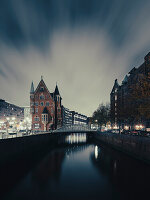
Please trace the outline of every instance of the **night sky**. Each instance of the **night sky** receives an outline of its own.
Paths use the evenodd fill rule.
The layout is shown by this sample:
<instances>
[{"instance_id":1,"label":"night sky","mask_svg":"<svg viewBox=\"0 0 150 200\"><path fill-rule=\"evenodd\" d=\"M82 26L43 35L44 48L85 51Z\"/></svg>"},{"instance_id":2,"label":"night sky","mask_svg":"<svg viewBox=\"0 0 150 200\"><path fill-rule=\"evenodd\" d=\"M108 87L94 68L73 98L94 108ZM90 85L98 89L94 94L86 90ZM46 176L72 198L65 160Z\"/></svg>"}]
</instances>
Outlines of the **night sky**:
<instances>
[{"instance_id":1,"label":"night sky","mask_svg":"<svg viewBox=\"0 0 150 200\"><path fill-rule=\"evenodd\" d=\"M109 96L115 79L118 78L120 84L124 77L132 68L140 65L143 61L144 57L150 50L150 0L0 0L0 98L20 106L29 105L29 93L32 79L36 88L42 74L47 86L52 93L57 82L63 101L63 105L72 110L91 116L93 112L101 102L109 102Z\"/></svg>"}]
</instances>

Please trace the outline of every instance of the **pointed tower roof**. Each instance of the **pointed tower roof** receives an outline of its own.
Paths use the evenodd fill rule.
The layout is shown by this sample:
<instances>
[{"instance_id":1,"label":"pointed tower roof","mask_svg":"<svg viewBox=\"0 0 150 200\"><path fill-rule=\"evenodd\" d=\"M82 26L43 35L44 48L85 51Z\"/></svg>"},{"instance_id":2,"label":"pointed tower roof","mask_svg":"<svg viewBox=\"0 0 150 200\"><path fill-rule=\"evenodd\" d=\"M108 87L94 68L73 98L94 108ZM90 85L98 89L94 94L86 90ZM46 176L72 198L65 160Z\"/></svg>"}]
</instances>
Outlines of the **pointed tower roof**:
<instances>
[{"instance_id":1,"label":"pointed tower roof","mask_svg":"<svg viewBox=\"0 0 150 200\"><path fill-rule=\"evenodd\" d=\"M32 80L31 86L30 93L34 93L34 85Z\"/></svg>"},{"instance_id":2,"label":"pointed tower roof","mask_svg":"<svg viewBox=\"0 0 150 200\"><path fill-rule=\"evenodd\" d=\"M55 92L54 90L54 95L60 95L57 84L56 82Z\"/></svg>"},{"instance_id":3,"label":"pointed tower roof","mask_svg":"<svg viewBox=\"0 0 150 200\"><path fill-rule=\"evenodd\" d=\"M113 93L116 88L119 88L118 80L116 78L115 81L112 91L110 92Z\"/></svg>"}]
</instances>

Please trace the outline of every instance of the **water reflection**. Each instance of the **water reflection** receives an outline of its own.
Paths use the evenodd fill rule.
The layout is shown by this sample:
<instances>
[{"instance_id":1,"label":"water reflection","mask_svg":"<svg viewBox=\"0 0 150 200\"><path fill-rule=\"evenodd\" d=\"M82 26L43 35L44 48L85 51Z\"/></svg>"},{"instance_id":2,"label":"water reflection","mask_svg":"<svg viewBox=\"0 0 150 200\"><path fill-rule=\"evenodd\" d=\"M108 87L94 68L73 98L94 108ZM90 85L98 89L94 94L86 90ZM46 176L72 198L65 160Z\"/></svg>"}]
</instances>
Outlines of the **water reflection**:
<instances>
[{"instance_id":1,"label":"water reflection","mask_svg":"<svg viewBox=\"0 0 150 200\"><path fill-rule=\"evenodd\" d=\"M55 150L57 151L53 151L47 156L46 156L44 160L33 170L32 175L32 180L40 185L46 184L50 179L58 181L60 177L62 165L65 156L65 152L61 150Z\"/></svg>"},{"instance_id":2,"label":"water reflection","mask_svg":"<svg viewBox=\"0 0 150 200\"><path fill-rule=\"evenodd\" d=\"M65 142L70 144L77 143L86 143L87 139L87 135L84 133L85 134L79 133L73 133L75 134L71 134L67 136L66 135Z\"/></svg>"},{"instance_id":3,"label":"water reflection","mask_svg":"<svg viewBox=\"0 0 150 200\"><path fill-rule=\"evenodd\" d=\"M93 164L97 169L101 176L102 174L106 177L107 177L110 183L113 187L114 192L118 193L118 198L122 200L123 199L145 199L146 196L149 195L149 187L150 171L150 166L140 161L133 159L130 157L107 147L100 146L95 146L95 152L91 154L91 159Z\"/></svg>"},{"instance_id":4,"label":"water reflection","mask_svg":"<svg viewBox=\"0 0 150 200\"><path fill-rule=\"evenodd\" d=\"M144 200L149 191L149 179L150 177L149 166L146 165L120 153L102 145L96 145L87 143L87 136L84 134L73 134L60 138L59 145L49 151L45 158L38 162L35 167L30 170L30 171L7 196L4 200L16 200L18 199L25 200L29 199L36 200L46 199L57 200L63 199L68 200L100 200L130 200L139 199L139 197Z\"/></svg>"}]
</instances>

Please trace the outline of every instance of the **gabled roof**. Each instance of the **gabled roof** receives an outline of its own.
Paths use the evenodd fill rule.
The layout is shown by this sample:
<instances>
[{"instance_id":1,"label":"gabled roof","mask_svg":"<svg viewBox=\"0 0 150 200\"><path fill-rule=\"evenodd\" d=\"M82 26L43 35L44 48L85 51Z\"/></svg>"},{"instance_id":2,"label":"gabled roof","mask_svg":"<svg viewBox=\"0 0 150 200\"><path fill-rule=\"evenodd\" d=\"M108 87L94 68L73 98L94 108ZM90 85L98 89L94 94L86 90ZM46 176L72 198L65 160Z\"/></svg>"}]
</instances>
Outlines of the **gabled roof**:
<instances>
[{"instance_id":1,"label":"gabled roof","mask_svg":"<svg viewBox=\"0 0 150 200\"><path fill-rule=\"evenodd\" d=\"M30 93L34 93L34 85L32 80L31 86Z\"/></svg>"},{"instance_id":2,"label":"gabled roof","mask_svg":"<svg viewBox=\"0 0 150 200\"><path fill-rule=\"evenodd\" d=\"M48 89L43 79L42 78L38 85L34 93L36 93L42 84L44 87L50 95L52 99L52 97L51 94Z\"/></svg>"}]
</instances>

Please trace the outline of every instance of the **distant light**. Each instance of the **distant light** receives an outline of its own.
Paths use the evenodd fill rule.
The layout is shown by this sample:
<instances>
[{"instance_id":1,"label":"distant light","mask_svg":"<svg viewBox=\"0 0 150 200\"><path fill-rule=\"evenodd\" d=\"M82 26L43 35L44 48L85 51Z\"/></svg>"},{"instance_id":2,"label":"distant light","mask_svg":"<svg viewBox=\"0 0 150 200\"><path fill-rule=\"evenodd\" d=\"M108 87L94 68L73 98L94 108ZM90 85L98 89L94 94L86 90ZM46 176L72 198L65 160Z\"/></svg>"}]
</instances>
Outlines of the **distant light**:
<instances>
[{"instance_id":1,"label":"distant light","mask_svg":"<svg viewBox=\"0 0 150 200\"><path fill-rule=\"evenodd\" d=\"M144 128L144 125L140 124L139 125L135 125L135 129L138 130L140 130Z\"/></svg>"},{"instance_id":2,"label":"distant light","mask_svg":"<svg viewBox=\"0 0 150 200\"><path fill-rule=\"evenodd\" d=\"M116 125L112 127L114 128L112 129L118 129L117 125Z\"/></svg>"},{"instance_id":3,"label":"distant light","mask_svg":"<svg viewBox=\"0 0 150 200\"><path fill-rule=\"evenodd\" d=\"M12 116L12 120L15 120L17 118L13 117Z\"/></svg>"},{"instance_id":4,"label":"distant light","mask_svg":"<svg viewBox=\"0 0 150 200\"><path fill-rule=\"evenodd\" d=\"M5 118L8 120L11 118L7 117Z\"/></svg>"},{"instance_id":5,"label":"distant light","mask_svg":"<svg viewBox=\"0 0 150 200\"><path fill-rule=\"evenodd\" d=\"M124 128L125 130L129 130L129 126L125 126Z\"/></svg>"}]
</instances>

